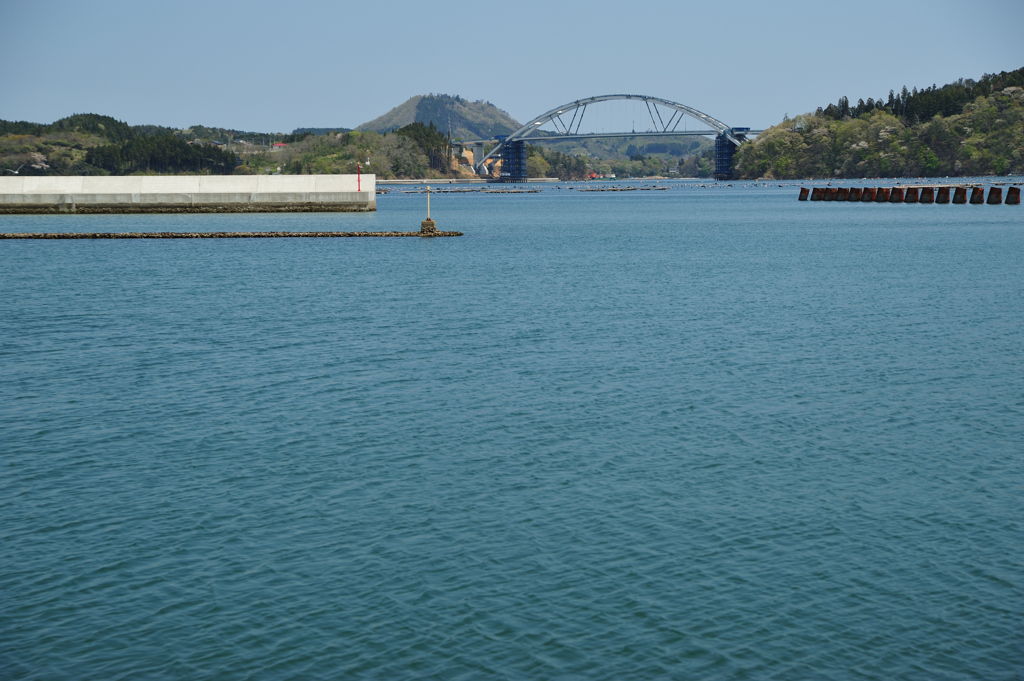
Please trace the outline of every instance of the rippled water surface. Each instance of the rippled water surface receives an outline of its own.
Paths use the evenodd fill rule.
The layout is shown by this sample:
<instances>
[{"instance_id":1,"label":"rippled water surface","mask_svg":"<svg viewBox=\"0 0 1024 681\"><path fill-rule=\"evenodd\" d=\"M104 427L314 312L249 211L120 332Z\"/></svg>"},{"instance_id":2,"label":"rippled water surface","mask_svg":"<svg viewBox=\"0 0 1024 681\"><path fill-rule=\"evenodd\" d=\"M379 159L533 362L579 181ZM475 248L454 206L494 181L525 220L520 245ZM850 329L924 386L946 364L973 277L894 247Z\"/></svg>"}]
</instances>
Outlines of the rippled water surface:
<instances>
[{"instance_id":1,"label":"rippled water surface","mask_svg":"<svg viewBox=\"0 0 1024 681\"><path fill-rule=\"evenodd\" d=\"M7 679L254 679L361 678L516 679L1022 679L1024 668L1024 213L1020 207L798 204L794 187L583 194L549 187L537 195L437 195L431 204L440 228L463 230L463 238L0 242L0 677ZM416 230L425 197L395 192L380 198L376 215L0 217L0 231Z\"/></svg>"}]
</instances>

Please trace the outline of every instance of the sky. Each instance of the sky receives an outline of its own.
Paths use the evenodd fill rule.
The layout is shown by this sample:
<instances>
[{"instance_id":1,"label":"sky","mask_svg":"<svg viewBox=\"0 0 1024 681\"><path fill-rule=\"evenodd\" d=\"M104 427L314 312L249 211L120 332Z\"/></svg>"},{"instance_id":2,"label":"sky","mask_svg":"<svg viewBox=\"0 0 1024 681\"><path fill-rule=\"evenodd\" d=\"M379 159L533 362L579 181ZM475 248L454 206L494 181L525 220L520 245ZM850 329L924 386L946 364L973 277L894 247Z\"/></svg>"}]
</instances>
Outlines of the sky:
<instances>
[{"instance_id":1,"label":"sky","mask_svg":"<svg viewBox=\"0 0 1024 681\"><path fill-rule=\"evenodd\" d=\"M887 96L889 89L922 87L1024 67L1024 1L926 2L689 2L607 1L520 2L292 1L249 0L245 2L0 0L0 119L48 123L74 113L100 113L128 122L183 128L197 124L251 131L288 132L298 127L353 127L377 117L416 94L441 93L489 101L523 122L561 104L593 95L620 93L650 95L689 105L733 126L763 128L837 100Z\"/></svg>"}]
</instances>

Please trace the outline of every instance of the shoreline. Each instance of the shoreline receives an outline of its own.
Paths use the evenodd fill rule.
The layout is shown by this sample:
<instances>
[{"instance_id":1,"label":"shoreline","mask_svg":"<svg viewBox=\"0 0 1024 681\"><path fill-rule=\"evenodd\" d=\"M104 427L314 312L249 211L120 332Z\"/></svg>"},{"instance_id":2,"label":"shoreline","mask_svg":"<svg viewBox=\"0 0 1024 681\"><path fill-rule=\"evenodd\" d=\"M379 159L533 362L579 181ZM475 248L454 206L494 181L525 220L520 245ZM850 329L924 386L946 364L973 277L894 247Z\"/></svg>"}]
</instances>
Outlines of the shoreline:
<instances>
[{"instance_id":1,"label":"shoreline","mask_svg":"<svg viewBox=\"0 0 1024 681\"><path fill-rule=\"evenodd\" d=\"M439 179L406 179L376 180L376 185L437 185L460 184L525 184L521 182L513 183L493 179L481 178L441 178ZM558 183L562 181L558 178L529 178L525 183Z\"/></svg>"}]
</instances>

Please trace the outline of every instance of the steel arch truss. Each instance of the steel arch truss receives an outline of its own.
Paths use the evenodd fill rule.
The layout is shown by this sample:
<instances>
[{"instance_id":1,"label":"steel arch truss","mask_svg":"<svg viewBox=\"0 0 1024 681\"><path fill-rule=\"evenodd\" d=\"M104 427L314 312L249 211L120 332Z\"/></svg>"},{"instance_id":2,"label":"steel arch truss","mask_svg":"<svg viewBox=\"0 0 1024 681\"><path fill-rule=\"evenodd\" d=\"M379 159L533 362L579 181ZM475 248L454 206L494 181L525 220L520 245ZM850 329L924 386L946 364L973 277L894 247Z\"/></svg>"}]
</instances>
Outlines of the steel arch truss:
<instances>
[{"instance_id":1,"label":"steel arch truss","mask_svg":"<svg viewBox=\"0 0 1024 681\"><path fill-rule=\"evenodd\" d=\"M485 161L499 154L501 149L506 143L518 140L524 140L546 123L552 123L562 138L578 135L588 105L599 102L619 100L639 100L645 103L651 116L652 122L659 135L667 135L673 133L685 114L706 124L710 129L707 134L722 135L738 146L742 140L733 135L730 126L689 106L656 97L625 94L610 94L577 100L546 112L527 123L509 135L485 156L478 160L474 158L474 166L478 169L482 167ZM672 113L666 123L658 104ZM567 124L564 118L568 118L571 112L571 117Z\"/></svg>"}]
</instances>

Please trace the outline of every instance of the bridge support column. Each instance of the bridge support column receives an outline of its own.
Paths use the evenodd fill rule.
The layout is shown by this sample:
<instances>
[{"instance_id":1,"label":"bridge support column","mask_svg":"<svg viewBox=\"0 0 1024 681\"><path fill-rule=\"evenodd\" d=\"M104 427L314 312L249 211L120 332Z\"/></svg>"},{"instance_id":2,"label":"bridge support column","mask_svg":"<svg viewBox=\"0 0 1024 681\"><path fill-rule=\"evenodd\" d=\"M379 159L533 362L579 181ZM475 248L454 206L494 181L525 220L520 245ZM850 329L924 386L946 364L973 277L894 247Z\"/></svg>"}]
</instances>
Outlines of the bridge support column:
<instances>
[{"instance_id":1,"label":"bridge support column","mask_svg":"<svg viewBox=\"0 0 1024 681\"><path fill-rule=\"evenodd\" d=\"M525 141L515 140L510 142L505 142L501 150L501 156L502 164L500 173L502 182L524 183L528 180L527 161L528 154Z\"/></svg>"},{"instance_id":2,"label":"bridge support column","mask_svg":"<svg viewBox=\"0 0 1024 681\"><path fill-rule=\"evenodd\" d=\"M481 160L484 156L484 146L483 142L478 144L473 144L472 149L474 169L475 167L478 174L481 174L484 166L480 165Z\"/></svg>"},{"instance_id":3,"label":"bridge support column","mask_svg":"<svg viewBox=\"0 0 1024 681\"><path fill-rule=\"evenodd\" d=\"M728 180L732 178L731 169L733 155L737 146L723 134L719 134L715 139L715 167L714 178L717 180Z\"/></svg>"}]
</instances>

